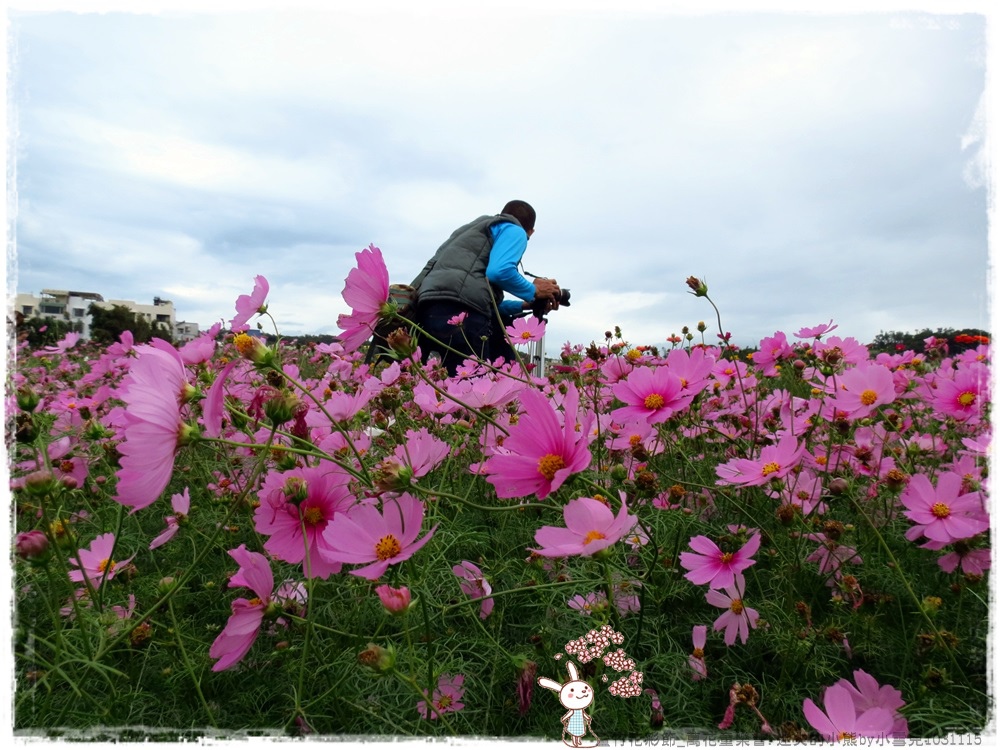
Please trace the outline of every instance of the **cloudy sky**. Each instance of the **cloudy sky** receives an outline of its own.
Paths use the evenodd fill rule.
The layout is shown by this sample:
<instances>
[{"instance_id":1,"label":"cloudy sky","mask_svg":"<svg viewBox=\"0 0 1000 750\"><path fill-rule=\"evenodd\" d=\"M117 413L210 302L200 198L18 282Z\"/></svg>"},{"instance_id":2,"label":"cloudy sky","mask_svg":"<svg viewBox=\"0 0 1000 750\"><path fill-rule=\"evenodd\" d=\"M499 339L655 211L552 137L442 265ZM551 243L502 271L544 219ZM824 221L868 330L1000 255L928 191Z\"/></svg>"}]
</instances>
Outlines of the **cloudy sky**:
<instances>
[{"instance_id":1,"label":"cloudy sky","mask_svg":"<svg viewBox=\"0 0 1000 750\"><path fill-rule=\"evenodd\" d=\"M232 316L235 297L249 292L258 273L271 282L270 308L283 334L336 333L343 283L358 251L373 242L382 249L393 281L408 282L454 228L517 197L535 205L539 222L524 259L524 270L554 277L572 292L572 306L550 315L548 349L599 339L617 324L632 344L653 344L715 315L706 301L687 294L686 276L704 277L735 341L754 346L763 336L835 320L839 334L868 342L881 330L990 326L989 253L990 174L984 149L987 64L997 57L987 37L988 4L958 0L914 12L876 3L874 11L796 13L779 5L736 13L724 5L652 3L523 3L457 3L339 4L278 11L264 3L243 2L240 13L222 5L119 3L68 13L57 3L8 2L8 169L15 191L7 205L14 242L7 293L69 288L149 304L155 295L173 300L180 318L206 326Z\"/></svg>"}]
</instances>

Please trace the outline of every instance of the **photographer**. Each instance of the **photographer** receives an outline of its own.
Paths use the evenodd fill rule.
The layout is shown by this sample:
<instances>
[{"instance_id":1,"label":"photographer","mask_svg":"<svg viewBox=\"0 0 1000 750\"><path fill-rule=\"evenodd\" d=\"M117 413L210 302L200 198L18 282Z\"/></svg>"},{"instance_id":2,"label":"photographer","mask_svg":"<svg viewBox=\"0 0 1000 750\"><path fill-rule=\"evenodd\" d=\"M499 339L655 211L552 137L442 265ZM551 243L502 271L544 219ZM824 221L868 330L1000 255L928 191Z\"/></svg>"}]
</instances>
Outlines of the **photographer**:
<instances>
[{"instance_id":1,"label":"photographer","mask_svg":"<svg viewBox=\"0 0 1000 750\"><path fill-rule=\"evenodd\" d=\"M456 230L428 262L412 284L417 290L416 322L427 333L462 354L441 350L433 341L422 341L424 361L436 350L449 374L454 375L459 365L468 357L477 357L487 361L500 357L510 359L513 353L509 346L500 344L504 323L528 311L547 312L558 308L562 293L555 280L538 278L531 283L517 269L534 230L535 210L524 201L514 200L506 204L500 214L480 217ZM513 295L520 300L504 300L504 291ZM449 322L464 313L460 326Z\"/></svg>"}]
</instances>

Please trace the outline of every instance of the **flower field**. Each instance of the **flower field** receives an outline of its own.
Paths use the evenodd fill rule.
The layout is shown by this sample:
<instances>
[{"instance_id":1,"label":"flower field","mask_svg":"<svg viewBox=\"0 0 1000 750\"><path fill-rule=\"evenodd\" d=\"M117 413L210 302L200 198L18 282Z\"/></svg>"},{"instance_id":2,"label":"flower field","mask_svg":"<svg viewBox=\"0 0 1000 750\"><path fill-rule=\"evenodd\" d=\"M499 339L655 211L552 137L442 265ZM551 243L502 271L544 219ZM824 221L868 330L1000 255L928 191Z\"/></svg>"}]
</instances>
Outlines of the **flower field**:
<instances>
[{"instance_id":1,"label":"flower field","mask_svg":"<svg viewBox=\"0 0 1000 750\"><path fill-rule=\"evenodd\" d=\"M18 346L8 385L8 436L15 515L14 729L20 734L111 733L121 738L211 738L233 732L288 735L537 737L567 742L672 736L804 741L980 734L993 717L989 680L989 343L929 341L926 351L874 355L831 323L765 338L751 358L740 357L724 335L673 340L669 352L630 346L617 331L588 346L568 345L542 378L519 364L469 362L454 376L420 360L418 346L434 345L410 328L388 337L392 353L366 365L363 346L375 324L397 317L380 251L364 249L345 284L340 343L299 346L250 334L249 323L280 329L280 311L268 310L266 278L235 302L235 317L185 345L123 339L105 348L70 336L50 348ZM509 332L515 345L541 336L540 324L523 322ZM715 308L704 282L691 278L690 291Z\"/></svg>"}]
</instances>

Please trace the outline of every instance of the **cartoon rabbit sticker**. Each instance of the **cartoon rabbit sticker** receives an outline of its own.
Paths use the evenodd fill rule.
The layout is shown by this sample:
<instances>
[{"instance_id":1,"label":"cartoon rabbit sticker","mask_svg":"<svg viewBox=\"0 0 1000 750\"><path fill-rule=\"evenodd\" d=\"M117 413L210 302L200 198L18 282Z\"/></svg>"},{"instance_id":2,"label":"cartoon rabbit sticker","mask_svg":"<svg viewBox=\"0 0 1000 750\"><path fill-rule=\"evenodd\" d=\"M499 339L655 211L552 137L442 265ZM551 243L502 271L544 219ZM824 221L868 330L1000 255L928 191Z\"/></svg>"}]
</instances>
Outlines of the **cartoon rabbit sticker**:
<instances>
[{"instance_id":1,"label":"cartoon rabbit sticker","mask_svg":"<svg viewBox=\"0 0 1000 750\"><path fill-rule=\"evenodd\" d=\"M594 689L587 683L579 679L578 669L572 661L567 661L567 669L570 680L563 685L547 677L540 677L537 681L540 686L558 693L560 703L569 710L561 718L561 722L564 726L562 740L566 745L574 748L591 747L597 746L601 739L591 729L591 717L583 710L592 704L595 696ZM595 740L583 742L582 738L588 730ZM567 739L568 733L572 739Z\"/></svg>"}]
</instances>

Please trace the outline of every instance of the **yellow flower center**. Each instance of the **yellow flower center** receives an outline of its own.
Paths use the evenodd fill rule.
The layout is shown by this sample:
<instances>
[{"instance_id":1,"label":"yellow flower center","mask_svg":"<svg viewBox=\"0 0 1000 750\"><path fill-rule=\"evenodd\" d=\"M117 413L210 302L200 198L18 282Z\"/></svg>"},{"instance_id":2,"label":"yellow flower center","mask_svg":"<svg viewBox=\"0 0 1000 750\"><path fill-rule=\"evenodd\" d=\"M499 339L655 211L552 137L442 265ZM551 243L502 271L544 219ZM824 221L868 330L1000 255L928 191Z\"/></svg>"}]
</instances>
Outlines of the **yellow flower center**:
<instances>
[{"instance_id":1,"label":"yellow flower center","mask_svg":"<svg viewBox=\"0 0 1000 750\"><path fill-rule=\"evenodd\" d=\"M234 339L234 346L242 357L249 358L254 351L256 342L254 338L245 333L239 333Z\"/></svg>"},{"instance_id":2,"label":"yellow flower center","mask_svg":"<svg viewBox=\"0 0 1000 750\"><path fill-rule=\"evenodd\" d=\"M974 404L976 400L976 394L973 392L967 392L962 393L958 398L958 403L963 407L968 407Z\"/></svg>"},{"instance_id":3,"label":"yellow flower center","mask_svg":"<svg viewBox=\"0 0 1000 750\"><path fill-rule=\"evenodd\" d=\"M106 572L111 571L113 572L116 564L116 562L110 559L105 559L100 562L98 566L98 570L102 573Z\"/></svg>"},{"instance_id":4,"label":"yellow flower center","mask_svg":"<svg viewBox=\"0 0 1000 750\"><path fill-rule=\"evenodd\" d=\"M762 476L767 476L774 473L780 471L780 465L776 462L771 461L765 464L762 468Z\"/></svg>"},{"instance_id":5,"label":"yellow flower center","mask_svg":"<svg viewBox=\"0 0 1000 750\"><path fill-rule=\"evenodd\" d=\"M263 603L261 599L257 597L252 597L248 602L249 605L253 607L261 606Z\"/></svg>"},{"instance_id":6,"label":"yellow flower center","mask_svg":"<svg viewBox=\"0 0 1000 750\"><path fill-rule=\"evenodd\" d=\"M821 466L825 466L827 462L827 457L825 456L816 456L815 459L816 463L820 465Z\"/></svg>"},{"instance_id":7,"label":"yellow flower center","mask_svg":"<svg viewBox=\"0 0 1000 750\"><path fill-rule=\"evenodd\" d=\"M697 659L703 659L704 655L703 649L699 648L694 648L694 649L691 655Z\"/></svg>"},{"instance_id":8,"label":"yellow flower center","mask_svg":"<svg viewBox=\"0 0 1000 750\"><path fill-rule=\"evenodd\" d=\"M840 732L838 736L838 740L855 740L856 738L855 734L847 732Z\"/></svg>"},{"instance_id":9,"label":"yellow flower center","mask_svg":"<svg viewBox=\"0 0 1000 750\"><path fill-rule=\"evenodd\" d=\"M642 439L641 436L636 434L629 437L629 442L630 446L634 447L640 444Z\"/></svg>"},{"instance_id":10,"label":"yellow flower center","mask_svg":"<svg viewBox=\"0 0 1000 750\"><path fill-rule=\"evenodd\" d=\"M313 506L305 510L302 516L305 522L310 525L315 525L321 522L324 518L322 510L318 507Z\"/></svg>"},{"instance_id":11,"label":"yellow flower center","mask_svg":"<svg viewBox=\"0 0 1000 750\"><path fill-rule=\"evenodd\" d=\"M391 559L400 554L402 550L401 542L392 534L388 534L380 539L375 546L375 552L378 560L383 561Z\"/></svg>"},{"instance_id":12,"label":"yellow flower center","mask_svg":"<svg viewBox=\"0 0 1000 750\"><path fill-rule=\"evenodd\" d=\"M868 406L872 405L877 399L877 393L871 389L867 389L862 392L860 396L860 400L863 405Z\"/></svg>"},{"instance_id":13,"label":"yellow flower center","mask_svg":"<svg viewBox=\"0 0 1000 750\"><path fill-rule=\"evenodd\" d=\"M936 517L942 519L949 517L951 513L950 508L947 504L938 502L931 507L932 514Z\"/></svg>"},{"instance_id":14,"label":"yellow flower center","mask_svg":"<svg viewBox=\"0 0 1000 750\"><path fill-rule=\"evenodd\" d=\"M734 614L739 615L743 613L744 607L741 599L733 599L730 605L730 609Z\"/></svg>"},{"instance_id":15,"label":"yellow flower center","mask_svg":"<svg viewBox=\"0 0 1000 750\"><path fill-rule=\"evenodd\" d=\"M665 404L665 400L662 395L653 393L646 396L643 403L646 409L655 410L662 408Z\"/></svg>"},{"instance_id":16,"label":"yellow flower center","mask_svg":"<svg viewBox=\"0 0 1000 750\"><path fill-rule=\"evenodd\" d=\"M642 352L637 349L632 349L627 352L625 356L628 361L633 362L638 359L642 356Z\"/></svg>"},{"instance_id":17,"label":"yellow flower center","mask_svg":"<svg viewBox=\"0 0 1000 750\"><path fill-rule=\"evenodd\" d=\"M727 564L731 562L734 556L733 553L727 552L722 554L721 561L723 564Z\"/></svg>"},{"instance_id":18,"label":"yellow flower center","mask_svg":"<svg viewBox=\"0 0 1000 750\"><path fill-rule=\"evenodd\" d=\"M526 330L521 333L520 336L523 340L528 340L532 338L532 334L531 332Z\"/></svg>"},{"instance_id":19,"label":"yellow flower center","mask_svg":"<svg viewBox=\"0 0 1000 750\"><path fill-rule=\"evenodd\" d=\"M437 707L442 710L447 708L451 705L453 701L451 697L447 695L441 695L436 704Z\"/></svg>"},{"instance_id":20,"label":"yellow flower center","mask_svg":"<svg viewBox=\"0 0 1000 750\"><path fill-rule=\"evenodd\" d=\"M583 540L584 546L594 541L607 538L602 532L596 530L592 530L587 533Z\"/></svg>"},{"instance_id":21,"label":"yellow flower center","mask_svg":"<svg viewBox=\"0 0 1000 750\"><path fill-rule=\"evenodd\" d=\"M538 465L538 472L551 482L557 472L565 467L565 462L562 457L554 454L547 454L540 459Z\"/></svg>"}]
</instances>

